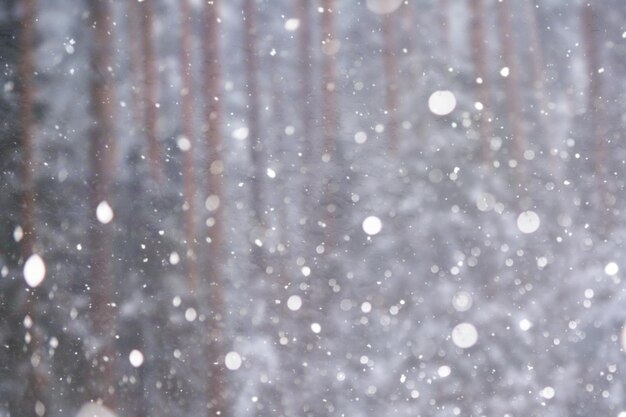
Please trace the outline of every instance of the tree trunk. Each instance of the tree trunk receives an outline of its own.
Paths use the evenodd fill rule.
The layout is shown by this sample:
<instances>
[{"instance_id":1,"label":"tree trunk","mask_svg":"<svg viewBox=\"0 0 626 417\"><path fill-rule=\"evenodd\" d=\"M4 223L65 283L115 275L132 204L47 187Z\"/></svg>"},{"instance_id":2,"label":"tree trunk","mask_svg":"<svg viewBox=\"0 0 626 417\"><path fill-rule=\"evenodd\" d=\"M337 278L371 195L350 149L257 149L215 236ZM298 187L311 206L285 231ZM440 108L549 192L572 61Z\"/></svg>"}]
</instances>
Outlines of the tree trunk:
<instances>
[{"instance_id":1,"label":"tree trunk","mask_svg":"<svg viewBox=\"0 0 626 417\"><path fill-rule=\"evenodd\" d=\"M593 150L593 169L598 198L598 208L602 213L599 228L602 235L607 236L614 228L613 224L614 218L610 209L615 203L615 197L611 194L610 171L607 159L606 118L604 106L603 88L600 74L602 65L600 53L601 45L596 35L600 30L600 21L597 8L592 3L581 5L581 22L583 33L583 41L587 66L587 73L588 81L586 94L587 98L586 113Z\"/></svg>"},{"instance_id":2,"label":"tree trunk","mask_svg":"<svg viewBox=\"0 0 626 417\"><path fill-rule=\"evenodd\" d=\"M513 31L511 21L511 13L509 5L509 0L504 0L496 5L498 16L498 23L502 47L502 55L504 64L508 69L509 73L505 80L505 88L507 99L507 117L510 128L510 139L512 143L512 152L511 156L517 163L517 178L522 188L525 182L523 151L526 143L524 133L520 91L519 90L519 67L516 56L515 45L513 41Z\"/></svg>"},{"instance_id":3,"label":"tree trunk","mask_svg":"<svg viewBox=\"0 0 626 417\"><path fill-rule=\"evenodd\" d=\"M184 209L184 228L186 248L186 263L188 286L190 293L195 294L198 288L198 273L196 226L195 220L196 212L196 191L194 163L195 145L193 123L193 107L194 103L193 88L192 63L191 59L192 51L191 14L189 0L181 0L181 53L180 57L181 75L181 114L182 136L189 142L189 149L182 149L183 163L182 169L183 177Z\"/></svg>"},{"instance_id":4,"label":"tree trunk","mask_svg":"<svg viewBox=\"0 0 626 417\"><path fill-rule=\"evenodd\" d=\"M599 45L595 34L599 30L597 12L594 6L587 4L583 4L581 11L581 22L583 33L583 38L587 69L588 84L586 93L587 97L586 113L588 117L594 152L593 150L594 169L599 186L603 183L606 175L606 147L604 139L603 118L604 115L601 78L599 75L600 66Z\"/></svg>"},{"instance_id":5,"label":"tree trunk","mask_svg":"<svg viewBox=\"0 0 626 417\"><path fill-rule=\"evenodd\" d=\"M248 130L250 145L250 159L252 167L252 173L250 178L252 219L251 246L253 262L259 270L264 270L261 246L255 241L259 240L262 245L265 235L263 213L263 183L265 150L260 135L259 90L257 76L259 66L256 46L257 28L255 4L255 0L245 0L244 5L245 28L244 32L245 68L248 96Z\"/></svg>"},{"instance_id":6,"label":"tree trunk","mask_svg":"<svg viewBox=\"0 0 626 417\"><path fill-rule=\"evenodd\" d=\"M92 75L91 82L91 110L94 123L91 136L90 155L92 171L90 189L90 225L91 314L94 335L100 339L100 346L96 353L90 381L91 385L90 390L93 398L100 398L112 409L115 404L114 357L113 341L115 322L115 311L112 305L114 298L114 281L112 263L112 225L99 222L96 215L98 206L104 202L112 206L113 173L115 172L115 111L116 101L114 91L112 48L112 35L113 23L110 9L112 2L105 0L89 2L93 32L91 58Z\"/></svg>"},{"instance_id":7,"label":"tree trunk","mask_svg":"<svg viewBox=\"0 0 626 417\"><path fill-rule=\"evenodd\" d=\"M478 121L481 146L481 157L483 164L490 164L492 159L492 154L490 146L490 142L494 135L490 119L492 116L492 103L488 88L489 82L489 74L487 62L486 37L486 33L484 23L484 7L483 0L470 0L470 4L472 19L470 34L473 64L476 77L478 101L483 105Z\"/></svg>"},{"instance_id":8,"label":"tree trunk","mask_svg":"<svg viewBox=\"0 0 626 417\"><path fill-rule=\"evenodd\" d=\"M311 198L315 195L315 172L314 165L317 148L316 143L317 136L314 122L315 118L313 102L312 73L312 50L311 45L312 39L311 22L311 11L310 0L296 0L296 11L300 24L298 31L298 47L299 51L298 62L300 94L299 102L301 133L301 142L303 168L302 173L304 178L302 212L310 221ZM303 231L307 234L308 227Z\"/></svg>"},{"instance_id":9,"label":"tree trunk","mask_svg":"<svg viewBox=\"0 0 626 417\"><path fill-rule=\"evenodd\" d=\"M221 107L222 87L220 61L219 0L213 0L204 5L204 23L205 33L203 45L204 61L205 121L204 131L208 158L208 200L207 209L210 209L213 223L208 232L209 247L208 256L208 280L207 284L209 313L208 318L208 359L210 366L207 383L207 395L210 405L207 416L231 417L230 400L227 394L227 378L224 364L225 344L223 339L224 313L224 296L223 261L225 254L223 246L224 214L224 204L223 181L224 163L222 153Z\"/></svg>"},{"instance_id":10,"label":"tree trunk","mask_svg":"<svg viewBox=\"0 0 626 417\"><path fill-rule=\"evenodd\" d=\"M387 123L387 134L389 138L389 147L392 152L397 152L399 143L398 132L398 73L398 66L396 52L396 44L393 14L382 15L383 53L385 77L386 101L386 108L388 120Z\"/></svg>"},{"instance_id":11,"label":"tree trunk","mask_svg":"<svg viewBox=\"0 0 626 417\"><path fill-rule=\"evenodd\" d=\"M439 12L439 20L441 41L443 52L444 59L444 63L447 63L450 57L450 39L449 16L449 0L439 0L437 3L439 7L438 14Z\"/></svg>"},{"instance_id":12,"label":"tree trunk","mask_svg":"<svg viewBox=\"0 0 626 417\"><path fill-rule=\"evenodd\" d=\"M153 21L154 19L153 2L149 1L138 2L140 14L141 40L143 52L143 63L144 83L142 88L144 108L144 123L147 142L150 165L153 178L159 183L163 180L163 168L160 155L160 147L158 139L158 81L155 52L154 47L154 38Z\"/></svg>"},{"instance_id":13,"label":"tree trunk","mask_svg":"<svg viewBox=\"0 0 626 417\"><path fill-rule=\"evenodd\" d=\"M35 229L36 213L35 215L36 197L34 175L35 162L34 157L34 144L36 124L34 113L35 96L34 75L36 69L35 58L36 12L36 0L22 0L22 6L19 65L20 79L20 110L20 134L22 173L22 194L21 203L22 211L21 224L23 235L20 242L22 258L24 262L35 253L34 247L37 238ZM48 381L44 369L43 358L47 355L42 345L42 337L37 315L36 306L38 292L37 288L31 288L27 296L24 308L24 317L30 317L32 323L27 331L30 335L25 357L28 362L27 369L27 386L20 408L25 417L37 416L36 408L40 403L44 408L48 406L45 396L45 392Z\"/></svg>"},{"instance_id":14,"label":"tree trunk","mask_svg":"<svg viewBox=\"0 0 626 417\"><path fill-rule=\"evenodd\" d=\"M127 2L128 17L127 21L128 27L128 37L131 85L131 91L133 102L133 131L137 136L141 136L145 128L144 123L145 118L142 94L144 82L143 69L143 50L141 42L140 7L138 1Z\"/></svg>"},{"instance_id":15,"label":"tree trunk","mask_svg":"<svg viewBox=\"0 0 626 417\"><path fill-rule=\"evenodd\" d=\"M339 42L335 39L334 30L334 0L322 0L323 8L322 18L323 44L323 50L324 54L323 61L323 116L322 114L324 132L323 149L323 159L329 161L334 156L336 145L335 143L338 129L337 96L336 90L337 73L335 60L335 56L339 47Z\"/></svg>"},{"instance_id":16,"label":"tree trunk","mask_svg":"<svg viewBox=\"0 0 626 417\"><path fill-rule=\"evenodd\" d=\"M323 43L322 47L323 57L322 80L323 80L322 93L323 148L321 158L325 165L321 200L323 212L324 234L324 245L328 254L338 242L334 228L334 220L336 208L333 203L335 191L333 184L333 168L336 164L336 142L338 133L339 119L337 96L337 80L336 57L340 47L340 43L335 37L334 19L335 15L334 0L322 0L323 7L322 18L322 31Z\"/></svg>"},{"instance_id":17,"label":"tree trunk","mask_svg":"<svg viewBox=\"0 0 626 417\"><path fill-rule=\"evenodd\" d=\"M23 8L23 14L21 24L21 32L19 66L21 80L20 85L20 127L21 131L23 190L22 199L22 223L23 235L21 243L24 261L33 253L33 246L35 239L35 207L34 166L34 152L35 120L33 109L34 105L34 85L35 59L34 55L36 26L36 7L35 0L22 0Z\"/></svg>"}]
</instances>

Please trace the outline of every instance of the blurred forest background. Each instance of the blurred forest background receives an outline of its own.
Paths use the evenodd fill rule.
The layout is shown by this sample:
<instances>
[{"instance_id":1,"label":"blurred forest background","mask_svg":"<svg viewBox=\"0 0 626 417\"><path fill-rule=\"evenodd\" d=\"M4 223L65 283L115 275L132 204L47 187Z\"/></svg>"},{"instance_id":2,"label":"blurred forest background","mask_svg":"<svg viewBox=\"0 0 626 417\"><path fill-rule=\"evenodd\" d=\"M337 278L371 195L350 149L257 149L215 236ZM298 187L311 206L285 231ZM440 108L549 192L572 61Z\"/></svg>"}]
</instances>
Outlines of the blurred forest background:
<instances>
[{"instance_id":1,"label":"blurred forest background","mask_svg":"<svg viewBox=\"0 0 626 417\"><path fill-rule=\"evenodd\" d=\"M626 416L625 291L624 275L626 126L626 4L621 0L92 0L2 0L0 7L0 417L157 417L376 416Z\"/></svg>"}]
</instances>

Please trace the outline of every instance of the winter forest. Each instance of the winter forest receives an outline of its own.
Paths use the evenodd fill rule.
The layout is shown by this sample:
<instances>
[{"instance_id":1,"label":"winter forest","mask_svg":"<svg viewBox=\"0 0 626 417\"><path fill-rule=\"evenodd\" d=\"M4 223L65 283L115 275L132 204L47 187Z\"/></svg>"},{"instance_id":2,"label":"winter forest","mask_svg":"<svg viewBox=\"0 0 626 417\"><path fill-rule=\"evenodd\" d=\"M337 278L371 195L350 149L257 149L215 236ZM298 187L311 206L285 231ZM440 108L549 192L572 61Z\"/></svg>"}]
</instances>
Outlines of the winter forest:
<instances>
[{"instance_id":1,"label":"winter forest","mask_svg":"<svg viewBox=\"0 0 626 417\"><path fill-rule=\"evenodd\" d=\"M0 417L523 417L626 417L626 260L624 244L626 237L626 4L619 0L5 0L0 3Z\"/></svg>"}]
</instances>

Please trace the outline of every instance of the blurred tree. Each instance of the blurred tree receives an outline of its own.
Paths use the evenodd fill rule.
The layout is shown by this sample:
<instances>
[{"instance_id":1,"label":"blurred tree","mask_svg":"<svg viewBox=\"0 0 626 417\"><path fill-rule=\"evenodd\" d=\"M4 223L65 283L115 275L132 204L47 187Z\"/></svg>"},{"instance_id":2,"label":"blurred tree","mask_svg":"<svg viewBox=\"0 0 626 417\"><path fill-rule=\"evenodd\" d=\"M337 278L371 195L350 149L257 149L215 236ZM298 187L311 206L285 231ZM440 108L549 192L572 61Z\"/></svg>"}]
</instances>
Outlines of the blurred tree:
<instances>
[{"instance_id":1,"label":"blurred tree","mask_svg":"<svg viewBox=\"0 0 626 417\"><path fill-rule=\"evenodd\" d=\"M183 173L184 221L184 229L186 249L186 264L189 292L197 296L199 271L198 266L197 233L195 220L197 215L196 206L197 192L195 182L194 157L197 144L194 129L194 95L192 57L193 49L192 40L192 17L189 0L180 0L181 53L180 57L181 89L180 93L182 136L178 138L183 157L182 166Z\"/></svg>"},{"instance_id":2,"label":"blurred tree","mask_svg":"<svg viewBox=\"0 0 626 417\"><path fill-rule=\"evenodd\" d=\"M20 94L19 123L20 133L22 174L21 223L16 229L15 240L20 242L23 263L27 262L31 256L40 256L35 249L37 240L35 207L36 203L35 177L37 164L34 156L36 132L35 107L35 75L37 70L35 60L37 27L36 0L22 0L20 6L21 20L19 68L20 76L18 86ZM46 393L48 381L48 372L43 345L44 329L40 323L38 310L41 306L38 301L40 294L39 289L35 286L31 288L24 282L27 294L25 303L23 324L26 331L25 339L26 343L25 362L27 377L26 391L19 407L22 415L33 417L39 415L50 406Z\"/></svg>"},{"instance_id":3,"label":"blurred tree","mask_svg":"<svg viewBox=\"0 0 626 417\"><path fill-rule=\"evenodd\" d=\"M399 67L397 61L397 51L398 47L395 34L396 19L394 19L395 13L382 15L383 54L386 92L385 101L385 110L387 114L387 134L389 138L389 148L392 152L396 152L399 146L398 127L398 118L399 104L398 91Z\"/></svg>"},{"instance_id":4,"label":"blurred tree","mask_svg":"<svg viewBox=\"0 0 626 417\"><path fill-rule=\"evenodd\" d=\"M490 96L489 87L491 80L488 64L487 44L488 40L484 21L485 17L484 0L470 0L471 18L470 40L471 44L471 54L474 70L478 102L482 105L478 114L478 121L480 137L480 150L482 163L488 165L492 163L492 152L490 148L490 142L494 135L491 118L493 117L492 101Z\"/></svg>"},{"instance_id":5,"label":"blurred tree","mask_svg":"<svg viewBox=\"0 0 626 417\"><path fill-rule=\"evenodd\" d=\"M265 146L261 137L261 124L260 114L261 104L259 100L258 71L259 70L257 40L257 19L256 2L252 0L244 0L243 9L244 29L245 76L247 92L247 123L251 170L250 181L252 225L250 240L253 265L260 271L264 271L262 243L265 237L264 202L263 180L265 173L265 161L266 155Z\"/></svg>"},{"instance_id":6,"label":"blurred tree","mask_svg":"<svg viewBox=\"0 0 626 417\"><path fill-rule=\"evenodd\" d=\"M158 137L158 114L160 105L158 102L158 85L157 66L154 45L155 41L154 20L154 1L142 1L136 3L139 12L141 43L143 54L143 77L142 94L143 104L145 133L148 147L148 152L152 175L157 183L162 182L163 171L160 148Z\"/></svg>"},{"instance_id":7,"label":"blurred tree","mask_svg":"<svg viewBox=\"0 0 626 417\"><path fill-rule=\"evenodd\" d=\"M207 158L206 166L208 177L205 206L209 213L207 237L209 248L206 254L206 289L208 308L207 352L210 365L207 383L208 416L218 415L228 417L232 416L231 397L229 393L227 376L224 364L226 331L225 326L226 314L224 297L225 287L224 265L226 256L224 232L226 198L223 190L224 186L225 164L223 153L221 101L222 93L220 42L221 33L220 26L221 20L220 13L221 1L213 0L204 5L203 25L204 31L203 54L203 64L204 112L203 127Z\"/></svg>"},{"instance_id":8,"label":"blurred tree","mask_svg":"<svg viewBox=\"0 0 626 417\"><path fill-rule=\"evenodd\" d=\"M514 160L516 165L514 170L520 188L524 188L526 180L524 166L524 158L523 154L526 146L524 119L522 100L519 89L520 77L520 72L514 39L514 33L511 21L512 16L510 0L503 0L496 5L499 34L499 38L501 45L501 55L504 66L499 70L504 79L506 94L506 117L509 129L506 133L510 146L509 160Z\"/></svg>"},{"instance_id":9,"label":"blurred tree","mask_svg":"<svg viewBox=\"0 0 626 417\"><path fill-rule=\"evenodd\" d=\"M116 319L114 277L112 236L114 224L114 190L115 152L117 145L115 124L116 120L116 106L114 68L112 52L113 30L112 2L108 0L88 1L90 15L88 21L93 29L92 34L90 60L92 71L90 82L90 101L93 120L89 153L91 170L89 203L90 209L89 244L91 277L89 282L91 301L91 318L94 336L97 340L91 370L89 393L93 399L101 399L110 408L115 409L116 405L115 360L117 355L114 348L115 323Z\"/></svg>"}]
</instances>

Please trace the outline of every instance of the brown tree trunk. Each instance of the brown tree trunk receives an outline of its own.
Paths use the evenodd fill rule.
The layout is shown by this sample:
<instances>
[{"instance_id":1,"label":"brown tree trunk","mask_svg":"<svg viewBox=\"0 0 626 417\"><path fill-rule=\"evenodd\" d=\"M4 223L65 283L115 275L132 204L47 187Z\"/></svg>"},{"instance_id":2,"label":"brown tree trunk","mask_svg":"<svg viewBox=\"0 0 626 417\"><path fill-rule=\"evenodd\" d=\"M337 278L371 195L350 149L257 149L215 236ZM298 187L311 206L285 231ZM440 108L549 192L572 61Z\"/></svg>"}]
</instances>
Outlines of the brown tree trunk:
<instances>
[{"instance_id":1,"label":"brown tree trunk","mask_svg":"<svg viewBox=\"0 0 626 417\"><path fill-rule=\"evenodd\" d=\"M504 65L508 68L509 72L505 79L505 88L507 99L507 117L510 128L510 133L512 144L512 158L516 160L517 164L516 172L518 173L518 180L521 186L525 184L524 161L523 153L526 141L524 136L523 119L521 104L521 97L519 87L519 67L515 50L515 45L513 39L513 31L511 21L511 13L509 5L509 0L505 0L496 4L498 19L498 23L502 48L502 54Z\"/></svg>"},{"instance_id":2,"label":"brown tree trunk","mask_svg":"<svg viewBox=\"0 0 626 417\"><path fill-rule=\"evenodd\" d=\"M322 18L323 44L323 84L322 88L323 94L323 116L322 114L324 136L323 145L323 158L329 161L334 156L336 144L335 143L338 129L337 96L337 73L335 60L335 56L339 47L339 41L335 39L334 30L334 0L322 0L323 8Z\"/></svg>"},{"instance_id":3,"label":"brown tree trunk","mask_svg":"<svg viewBox=\"0 0 626 417\"><path fill-rule=\"evenodd\" d=\"M224 297L223 260L225 255L223 246L224 214L223 173L224 169L220 102L222 95L222 87L220 63L220 25L219 0L213 0L204 5L204 24L205 34L203 44L204 63L205 123L204 130L208 159L208 199L213 203L207 204L214 223L208 230L209 250L208 280L207 284L209 313L208 328L208 359L210 366L207 383L207 396L209 401L208 416L230 417L232 413L229 404L226 370L224 366L225 344L223 339L224 313Z\"/></svg>"},{"instance_id":4,"label":"brown tree trunk","mask_svg":"<svg viewBox=\"0 0 626 417\"><path fill-rule=\"evenodd\" d=\"M22 0L23 12L21 21L19 67L20 77L19 88L20 98L20 140L22 151L22 197L21 201L22 211L21 226L24 233L20 242L23 262L35 253L34 248L37 237L35 229L36 213L35 215L36 197L34 175L35 164L34 157L34 144L36 124L33 110L35 98L34 75L36 68L35 62L36 4L35 0ZM32 325L26 330L30 335L25 357L29 362L27 380L27 386L20 408L25 417L37 416L36 407L48 407L45 395L46 386L48 381L44 369L43 359L47 353L43 349L41 333L36 310L37 296L38 292L36 288L31 288L28 293L24 307L24 317L30 317Z\"/></svg>"},{"instance_id":5,"label":"brown tree trunk","mask_svg":"<svg viewBox=\"0 0 626 417\"><path fill-rule=\"evenodd\" d=\"M447 62L450 56L450 39L449 16L449 0L439 0L437 3L439 7L438 13L439 13L440 32L443 54L444 54L445 62Z\"/></svg>"},{"instance_id":6,"label":"brown tree trunk","mask_svg":"<svg viewBox=\"0 0 626 417\"><path fill-rule=\"evenodd\" d=\"M142 95L144 82L143 71L143 54L141 42L140 7L138 1L129 1L127 4L128 16L127 20L128 28L128 37L131 85L131 91L133 102L133 130L136 135L141 135L144 130L144 120L145 120Z\"/></svg>"},{"instance_id":7,"label":"brown tree trunk","mask_svg":"<svg viewBox=\"0 0 626 417\"><path fill-rule=\"evenodd\" d=\"M386 99L386 109L388 114L387 129L387 134L389 138L389 147L392 152L397 152L399 143L398 132L398 66L396 52L396 44L393 13L382 16L383 53L385 77Z\"/></svg>"},{"instance_id":8,"label":"brown tree trunk","mask_svg":"<svg viewBox=\"0 0 626 417\"><path fill-rule=\"evenodd\" d=\"M113 174L115 170L115 102L112 51L112 38L113 20L111 14L112 2L105 0L89 2L91 18L90 22L93 29L91 60L92 73L91 84L91 109L93 120L90 148L90 155L92 171L91 177L90 214L91 224L90 228L91 314L94 335L100 339L100 346L96 353L92 370L90 392L94 398L101 398L109 408L115 408L114 360L115 356L113 346L115 322L115 311L111 303L114 301L114 280L112 268L112 223L103 224L98 221L96 214L98 205L103 202L113 206Z\"/></svg>"},{"instance_id":9,"label":"brown tree trunk","mask_svg":"<svg viewBox=\"0 0 626 417\"><path fill-rule=\"evenodd\" d=\"M260 107L257 75L259 67L256 44L257 30L257 20L254 0L245 0L243 9L245 21L244 39L245 59L245 68L248 96L248 130L250 145L250 159L252 167L252 173L250 178L251 192L251 206L253 218L253 229L251 233L252 256L253 262L260 270L264 270L261 247L253 241L257 239L263 240L265 233L263 214L263 181L265 162L265 151L260 135Z\"/></svg>"},{"instance_id":10,"label":"brown tree trunk","mask_svg":"<svg viewBox=\"0 0 626 417\"><path fill-rule=\"evenodd\" d=\"M23 8L23 14L21 24L21 32L19 66L21 80L20 85L20 127L21 131L23 190L22 205L22 223L23 235L21 243L25 261L33 252L33 246L35 239L35 198L34 175L34 151L35 121L33 109L34 105L34 83L35 61L34 55L36 26L36 7L35 0L22 0Z\"/></svg>"},{"instance_id":11,"label":"brown tree trunk","mask_svg":"<svg viewBox=\"0 0 626 417\"><path fill-rule=\"evenodd\" d=\"M604 139L603 118L603 102L601 77L599 76L600 62L599 50L600 46L596 37L596 32L599 31L597 11L593 5L583 3L581 11L581 23L583 34L583 39L587 68L588 85L587 86L587 102L586 111L589 123L593 146L594 170L600 185L604 182L606 174L606 147Z\"/></svg>"},{"instance_id":12,"label":"brown tree trunk","mask_svg":"<svg viewBox=\"0 0 626 417\"><path fill-rule=\"evenodd\" d=\"M327 255L338 242L335 229L334 221L336 214L336 207L333 203L334 192L332 168L336 163L336 145L339 123L339 112L337 98L337 79L336 56L341 45L335 36L335 19L334 0L322 0L323 10L321 14L322 22L322 35L323 43L322 47L323 57L322 80L322 112L323 134L322 162L326 165L321 192L321 200L323 205L324 239Z\"/></svg>"},{"instance_id":13,"label":"brown tree trunk","mask_svg":"<svg viewBox=\"0 0 626 417\"><path fill-rule=\"evenodd\" d=\"M143 52L143 65L144 83L142 87L144 110L144 123L147 142L150 165L153 178L160 183L163 177L163 168L160 155L160 147L158 139L158 81L155 52L154 47L154 36L153 23L154 17L153 2L149 1L143 1L138 4L140 15L141 41Z\"/></svg>"},{"instance_id":14,"label":"brown tree trunk","mask_svg":"<svg viewBox=\"0 0 626 417\"><path fill-rule=\"evenodd\" d=\"M477 94L478 100L483 106L478 119L479 127L479 133L481 137L481 157L483 164L489 164L492 159L492 154L490 146L490 142L494 135L490 119L492 112L492 104L488 86L489 84L486 44L486 33L484 23L484 7L483 0L470 0L470 4L472 20L470 35L473 65L476 77L477 87Z\"/></svg>"},{"instance_id":15,"label":"brown tree trunk","mask_svg":"<svg viewBox=\"0 0 626 417\"><path fill-rule=\"evenodd\" d=\"M299 106L302 132L301 134L304 171L303 172L305 179L303 202L305 207L310 207L309 197L314 194L314 181L312 177L314 174L313 166L316 149L315 143L316 135L315 126L313 122L315 118L313 105L312 70L311 44L312 40L311 26L310 22L311 18L311 4L310 0L296 0L296 11L300 24L298 31L298 45L299 53L298 60L300 95ZM309 210L303 207L303 213L307 213Z\"/></svg>"},{"instance_id":16,"label":"brown tree trunk","mask_svg":"<svg viewBox=\"0 0 626 417\"><path fill-rule=\"evenodd\" d=\"M184 213L184 228L186 248L186 266L189 291L194 295L198 288L198 279L199 273L198 269L197 252L196 225L195 221L196 211L196 191L194 163L195 145L193 123L193 99L192 52L191 15L189 0L181 0L181 53L180 57L181 73L181 121L183 138L189 141L190 149L183 149L183 162L182 171L183 175Z\"/></svg>"}]
</instances>

